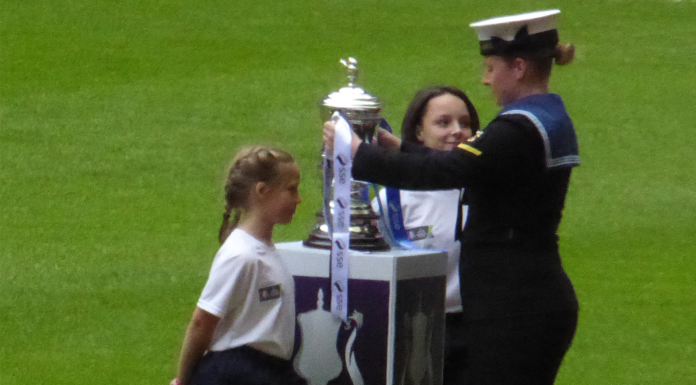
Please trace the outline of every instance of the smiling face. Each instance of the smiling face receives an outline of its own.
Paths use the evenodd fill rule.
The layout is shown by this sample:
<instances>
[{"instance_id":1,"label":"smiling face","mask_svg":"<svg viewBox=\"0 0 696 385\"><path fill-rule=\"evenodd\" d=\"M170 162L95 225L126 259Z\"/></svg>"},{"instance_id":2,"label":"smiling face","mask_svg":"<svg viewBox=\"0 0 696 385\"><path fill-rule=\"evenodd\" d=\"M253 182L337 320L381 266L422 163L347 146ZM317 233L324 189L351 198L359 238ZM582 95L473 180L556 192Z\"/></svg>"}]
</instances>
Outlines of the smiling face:
<instances>
[{"instance_id":1,"label":"smiling face","mask_svg":"<svg viewBox=\"0 0 696 385\"><path fill-rule=\"evenodd\" d=\"M428 103L420 125L417 131L418 140L424 145L439 150L451 150L464 141L472 136L471 119L466 103L461 99L454 95L446 93L431 99Z\"/></svg>"}]
</instances>

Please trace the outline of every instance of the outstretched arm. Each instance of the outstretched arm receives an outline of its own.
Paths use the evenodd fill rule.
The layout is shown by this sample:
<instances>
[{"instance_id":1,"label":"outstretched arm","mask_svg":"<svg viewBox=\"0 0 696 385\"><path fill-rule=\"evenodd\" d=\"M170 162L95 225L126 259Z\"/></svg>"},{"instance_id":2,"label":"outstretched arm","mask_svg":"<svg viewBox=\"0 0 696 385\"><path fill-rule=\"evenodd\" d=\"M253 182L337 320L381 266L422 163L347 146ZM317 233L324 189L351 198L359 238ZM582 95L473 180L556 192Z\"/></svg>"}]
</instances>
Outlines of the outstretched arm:
<instances>
[{"instance_id":1,"label":"outstretched arm","mask_svg":"<svg viewBox=\"0 0 696 385\"><path fill-rule=\"evenodd\" d=\"M396 188L412 190L428 190L461 188L488 183L503 183L513 177L519 178L520 173L535 172L544 167L544 147L542 139L535 127L525 120L504 117L496 119L487 126L483 133L450 151L440 151L406 142L402 144L401 151L386 151L376 146L361 144L353 158L352 173L354 178Z\"/></svg>"},{"instance_id":2,"label":"outstretched arm","mask_svg":"<svg viewBox=\"0 0 696 385\"><path fill-rule=\"evenodd\" d=\"M399 150L401 146L402 142L399 138L386 130L381 128L379 128L376 133L376 143L382 148L389 150ZM336 125L333 120L324 123L323 134L323 138L324 148L333 149ZM352 139L351 146L351 155L354 156L361 142L362 142L357 134L351 130Z\"/></svg>"}]
</instances>

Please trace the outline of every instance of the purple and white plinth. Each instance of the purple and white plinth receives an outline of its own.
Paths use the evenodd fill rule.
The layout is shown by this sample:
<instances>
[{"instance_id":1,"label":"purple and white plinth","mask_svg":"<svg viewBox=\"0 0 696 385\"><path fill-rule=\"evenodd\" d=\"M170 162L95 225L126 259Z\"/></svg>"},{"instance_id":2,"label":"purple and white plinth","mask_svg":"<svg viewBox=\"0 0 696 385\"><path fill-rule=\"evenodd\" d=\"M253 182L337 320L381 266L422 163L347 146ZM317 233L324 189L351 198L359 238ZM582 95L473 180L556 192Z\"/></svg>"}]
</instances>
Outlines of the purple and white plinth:
<instances>
[{"instance_id":1,"label":"purple and white plinth","mask_svg":"<svg viewBox=\"0 0 696 385\"><path fill-rule=\"evenodd\" d=\"M306 380L308 385L403 385L442 384L447 256L445 252L433 250L404 250L394 249L383 252L370 252L350 251L348 318L344 322L331 314L330 250L304 247L301 242L289 242L275 245L294 278L296 293L296 312L297 316L295 350L292 358L296 372Z\"/></svg>"}]
</instances>

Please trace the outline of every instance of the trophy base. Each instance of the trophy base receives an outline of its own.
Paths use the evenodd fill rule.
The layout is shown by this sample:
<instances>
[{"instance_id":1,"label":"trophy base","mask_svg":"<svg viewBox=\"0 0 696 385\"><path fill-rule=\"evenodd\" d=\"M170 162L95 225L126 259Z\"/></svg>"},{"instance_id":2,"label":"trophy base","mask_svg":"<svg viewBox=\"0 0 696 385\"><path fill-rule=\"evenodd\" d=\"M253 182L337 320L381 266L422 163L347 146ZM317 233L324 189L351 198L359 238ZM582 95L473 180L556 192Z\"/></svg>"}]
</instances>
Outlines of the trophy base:
<instances>
[{"instance_id":1,"label":"trophy base","mask_svg":"<svg viewBox=\"0 0 696 385\"><path fill-rule=\"evenodd\" d=\"M354 238L351 233L350 244L349 249L359 251L389 251L391 248L387 242L383 239L366 239ZM325 239L317 237L313 237L310 233L310 237L302 242L304 246L308 247L326 249L331 249L332 242L329 238Z\"/></svg>"},{"instance_id":2,"label":"trophy base","mask_svg":"<svg viewBox=\"0 0 696 385\"><path fill-rule=\"evenodd\" d=\"M360 251L389 251L391 247L382 236L376 223L377 215L351 215L350 234L350 249ZM310 233L308 239L303 241L303 245L307 247L326 249L331 249L332 243L330 235L322 213L316 213L319 218L319 222Z\"/></svg>"}]
</instances>

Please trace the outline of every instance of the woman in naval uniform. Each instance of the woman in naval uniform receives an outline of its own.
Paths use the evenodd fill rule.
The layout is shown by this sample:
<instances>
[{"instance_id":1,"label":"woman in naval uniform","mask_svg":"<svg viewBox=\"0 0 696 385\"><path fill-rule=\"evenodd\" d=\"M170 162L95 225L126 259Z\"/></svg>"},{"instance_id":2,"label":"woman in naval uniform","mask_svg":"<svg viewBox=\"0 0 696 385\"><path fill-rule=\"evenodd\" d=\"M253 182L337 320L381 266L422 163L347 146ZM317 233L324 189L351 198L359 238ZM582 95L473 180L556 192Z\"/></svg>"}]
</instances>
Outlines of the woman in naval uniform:
<instances>
[{"instance_id":1,"label":"woman in naval uniform","mask_svg":"<svg viewBox=\"0 0 696 385\"><path fill-rule=\"evenodd\" d=\"M466 348L461 352L460 362L464 369L459 378L449 378L447 384L553 384L564 356L571 344L577 326L578 304L574 288L561 263L557 232L573 167L579 165L578 148L574 128L560 96L548 92L552 63L560 65L571 62L575 52L571 45L559 44L556 20L560 10L550 10L484 20L470 25L477 30L485 66L482 82L489 87L502 109L494 120L474 137L450 151L438 151L404 142L382 130L378 133L380 146L361 143L357 135L352 134L353 178L402 189L422 190L466 188L464 203L469 205L467 222L461 234L460 282ZM324 144L332 149L335 125L328 121L324 126Z\"/></svg>"}]
</instances>

